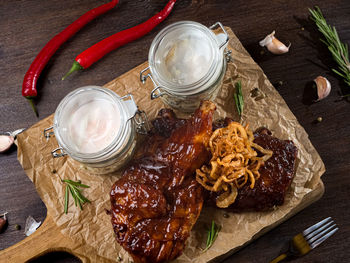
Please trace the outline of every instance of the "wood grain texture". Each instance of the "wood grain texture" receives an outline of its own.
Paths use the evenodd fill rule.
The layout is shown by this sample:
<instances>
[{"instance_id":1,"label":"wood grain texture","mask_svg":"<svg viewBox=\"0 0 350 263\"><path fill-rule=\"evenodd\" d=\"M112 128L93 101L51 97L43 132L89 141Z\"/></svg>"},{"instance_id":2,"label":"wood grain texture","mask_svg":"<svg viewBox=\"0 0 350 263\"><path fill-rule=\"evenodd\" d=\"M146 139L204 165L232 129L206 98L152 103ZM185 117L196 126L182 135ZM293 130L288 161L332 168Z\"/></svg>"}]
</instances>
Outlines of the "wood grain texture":
<instances>
[{"instance_id":1,"label":"wood grain texture","mask_svg":"<svg viewBox=\"0 0 350 263\"><path fill-rule=\"evenodd\" d=\"M53 220L52 220L51 216L47 216L45 220L37 231L28 237L16 244L5 250L1 257L8 262L26 262L30 260L41 256L53 251L64 251L72 253L71 249L67 249L68 246L72 248L75 246L73 241L67 237L63 236ZM86 260L82 258L82 261Z\"/></svg>"},{"instance_id":2,"label":"wood grain texture","mask_svg":"<svg viewBox=\"0 0 350 263\"><path fill-rule=\"evenodd\" d=\"M311 141L320 154L326 166L327 171L322 178L327 189L323 198L286 222L230 257L224 262L267 262L278 254L288 239L308 226L325 217L332 216L340 227L339 231L328 241L305 257L294 262L347 262L350 249L350 214L348 210L350 203L350 192L348 188L350 181L350 129L349 124L350 104L344 101L338 101L338 92L343 86L342 82L327 69L334 65L328 51L318 40L320 36L312 23L307 19L308 13L307 8L318 4L329 22L337 27L339 35L344 42L350 43L350 4L349 0L307 1L296 0L292 1L275 0L270 2L246 0L229 1L225 0L201 0L195 1L179 0L168 19L148 35L113 52L86 71L75 74L65 81L61 81L61 77L68 71L75 56L96 42L116 32L142 22L162 8L165 1L155 0L137 1L123 1L113 10L89 24L58 50L45 69L39 81L39 93L38 108L41 119L53 113L60 100L69 92L78 87L90 84L102 85L146 60L151 42L159 30L174 22L182 20L193 20L209 26L218 20L232 28L240 40L264 71L308 133ZM26 101L21 97L21 88L23 77L33 59L48 40L85 12L105 1L87 0L49 0L32 0L12 1L0 0L0 75L2 96L0 98L0 131L9 131L34 124L37 120ZM9 225L5 232L0 235L0 249L6 248L18 242L24 238L23 230L26 217L31 214L36 220L45 221L46 209L36 192L33 185L27 177L17 161L15 147L10 152L0 155L0 212L8 211ZM303 104L303 95L307 84L318 75L324 75L331 81L333 89L330 96L321 102L310 105ZM266 53L262 54L257 42L273 30L276 30L277 37L284 42L293 42L290 52L282 56L276 56ZM52 253L34 262L80 262L76 258L59 253ZM320 116L324 119L321 123L315 124L314 120ZM14 224L21 224L22 230L18 231L14 229Z\"/></svg>"}]
</instances>

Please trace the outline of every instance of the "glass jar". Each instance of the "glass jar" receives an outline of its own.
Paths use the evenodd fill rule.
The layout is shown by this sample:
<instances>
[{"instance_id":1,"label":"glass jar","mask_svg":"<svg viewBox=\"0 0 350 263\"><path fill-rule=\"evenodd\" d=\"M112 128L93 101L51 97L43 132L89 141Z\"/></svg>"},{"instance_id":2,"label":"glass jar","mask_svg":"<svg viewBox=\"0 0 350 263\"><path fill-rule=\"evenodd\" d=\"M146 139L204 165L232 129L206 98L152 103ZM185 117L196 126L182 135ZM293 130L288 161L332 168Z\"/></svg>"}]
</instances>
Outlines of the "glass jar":
<instances>
[{"instance_id":1,"label":"glass jar","mask_svg":"<svg viewBox=\"0 0 350 263\"><path fill-rule=\"evenodd\" d=\"M60 103L55 111L53 126L44 130L44 134L47 139L54 134L59 147L51 152L52 156L55 158L68 155L73 159L81 163L83 167L92 172L98 174L106 174L117 170L130 160L134 152L136 144L136 132L142 133L146 133L148 128L148 123L144 112L139 111L135 102L131 94L121 97L112 91L108 89L96 86L87 86L75 90L68 94Z\"/></svg>"},{"instance_id":2,"label":"glass jar","mask_svg":"<svg viewBox=\"0 0 350 263\"><path fill-rule=\"evenodd\" d=\"M197 108L202 100L214 100L219 91L226 71L227 61L230 57L230 52L225 50L229 37L222 24L218 22L209 28L199 23L190 21L181 21L170 25L165 28L156 36L151 45L148 57L149 66L140 72L140 80L144 83L149 77L155 86L150 95L152 100L161 97L164 103L173 108L185 112L192 112ZM211 31L219 25L223 33L216 35Z\"/></svg>"}]
</instances>

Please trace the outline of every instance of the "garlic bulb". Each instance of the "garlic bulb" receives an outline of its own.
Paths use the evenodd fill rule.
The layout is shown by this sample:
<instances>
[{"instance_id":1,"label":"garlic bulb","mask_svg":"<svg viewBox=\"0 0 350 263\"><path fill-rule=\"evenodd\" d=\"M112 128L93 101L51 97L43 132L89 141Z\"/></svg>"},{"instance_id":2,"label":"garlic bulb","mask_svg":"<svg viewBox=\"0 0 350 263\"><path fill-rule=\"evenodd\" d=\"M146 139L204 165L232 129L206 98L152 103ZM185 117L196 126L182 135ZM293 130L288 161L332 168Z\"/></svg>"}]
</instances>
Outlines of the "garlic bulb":
<instances>
[{"instance_id":1,"label":"garlic bulb","mask_svg":"<svg viewBox=\"0 0 350 263\"><path fill-rule=\"evenodd\" d=\"M7 151L12 145L14 142L14 138L12 136L6 135L0 135L0 153Z\"/></svg>"},{"instance_id":2,"label":"garlic bulb","mask_svg":"<svg viewBox=\"0 0 350 263\"><path fill-rule=\"evenodd\" d=\"M331 89L331 85L329 81L324 77L320 76L318 76L318 77L314 79L314 81L316 84L317 88L317 92L318 98L316 101L319 101L327 97L330 93Z\"/></svg>"},{"instance_id":3,"label":"garlic bulb","mask_svg":"<svg viewBox=\"0 0 350 263\"><path fill-rule=\"evenodd\" d=\"M276 54L283 54L288 52L291 45L290 43L288 46L287 46L278 40L274 35L275 35L275 31L274 30L271 34L267 35L264 39L259 42L260 46L264 47L265 46L271 53Z\"/></svg>"}]
</instances>

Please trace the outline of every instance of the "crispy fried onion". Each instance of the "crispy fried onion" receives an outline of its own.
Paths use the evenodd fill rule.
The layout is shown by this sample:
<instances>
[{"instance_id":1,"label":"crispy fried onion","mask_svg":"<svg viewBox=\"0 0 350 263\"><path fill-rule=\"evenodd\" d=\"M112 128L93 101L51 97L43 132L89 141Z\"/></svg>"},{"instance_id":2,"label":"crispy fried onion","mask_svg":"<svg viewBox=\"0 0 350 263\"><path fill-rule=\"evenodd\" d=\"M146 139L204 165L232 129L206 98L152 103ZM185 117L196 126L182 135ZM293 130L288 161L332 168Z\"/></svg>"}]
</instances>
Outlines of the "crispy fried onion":
<instances>
[{"instance_id":1,"label":"crispy fried onion","mask_svg":"<svg viewBox=\"0 0 350 263\"><path fill-rule=\"evenodd\" d=\"M235 122L231 122L227 127L221 128L214 131L209 141L208 147L212 155L209 166L205 165L196 170L196 180L207 190L220 193L216 201L216 205L221 208L226 208L234 202L238 194L238 190L249 181L250 183L250 188L254 188L255 182L260 176L259 171L260 166L263 165L266 160L272 156L273 152L265 149L253 142L254 136L247 124L244 128L240 123ZM263 156L258 156L258 151Z\"/></svg>"}]
</instances>

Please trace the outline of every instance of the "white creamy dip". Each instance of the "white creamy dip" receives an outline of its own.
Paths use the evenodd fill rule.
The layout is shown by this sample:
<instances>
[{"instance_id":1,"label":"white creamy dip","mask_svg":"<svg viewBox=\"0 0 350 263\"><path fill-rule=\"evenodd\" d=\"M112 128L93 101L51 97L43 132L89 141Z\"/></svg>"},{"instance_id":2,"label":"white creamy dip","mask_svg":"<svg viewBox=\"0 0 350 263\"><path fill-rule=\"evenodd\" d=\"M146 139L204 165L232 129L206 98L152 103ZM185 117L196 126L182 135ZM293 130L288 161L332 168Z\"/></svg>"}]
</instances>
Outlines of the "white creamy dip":
<instances>
[{"instance_id":1,"label":"white creamy dip","mask_svg":"<svg viewBox=\"0 0 350 263\"><path fill-rule=\"evenodd\" d=\"M199 30L179 29L165 37L168 39L162 41L161 47L159 49L156 61L161 72L161 75L171 82L181 85L187 85L192 84L199 80L208 72L212 62L212 48L206 36Z\"/></svg>"},{"instance_id":2,"label":"white creamy dip","mask_svg":"<svg viewBox=\"0 0 350 263\"><path fill-rule=\"evenodd\" d=\"M120 117L119 110L116 104L107 99L101 98L91 98L83 103L75 102L75 106L71 109L69 114L65 114L63 121L65 123L65 127L63 130L65 134L65 140L75 151L82 153L95 153L101 151L111 144L118 134L120 126Z\"/></svg>"},{"instance_id":3,"label":"white creamy dip","mask_svg":"<svg viewBox=\"0 0 350 263\"><path fill-rule=\"evenodd\" d=\"M52 128L59 147L50 152L54 158L61 157L67 155L82 165L80 167L94 174L105 174L110 173L119 169L132 157L136 147L136 133L137 129L144 130L147 128L143 124L148 122L145 117L140 115L138 108L131 93L121 97L111 90L97 86L86 86L77 89L66 95L59 104L55 112L53 126L45 130L45 137L49 138L52 133L50 131ZM140 124L133 120L136 113Z\"/></svg>"}]
</instances>

